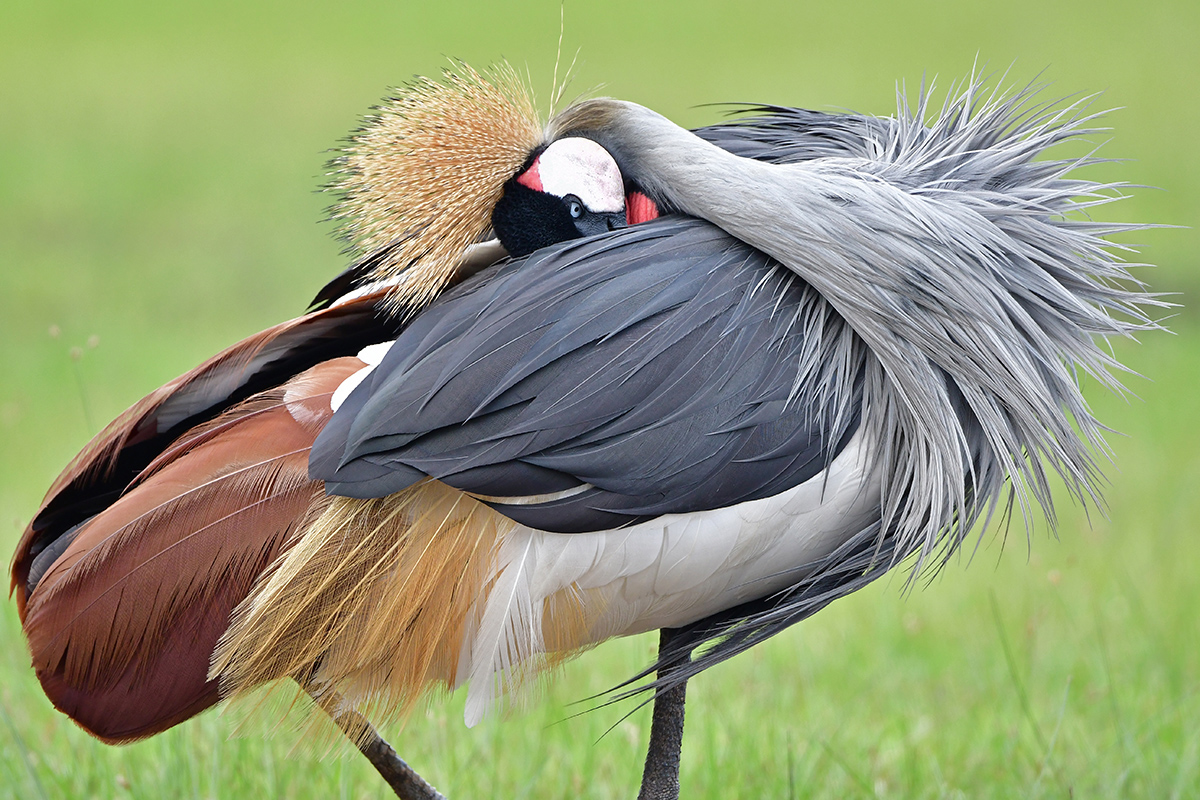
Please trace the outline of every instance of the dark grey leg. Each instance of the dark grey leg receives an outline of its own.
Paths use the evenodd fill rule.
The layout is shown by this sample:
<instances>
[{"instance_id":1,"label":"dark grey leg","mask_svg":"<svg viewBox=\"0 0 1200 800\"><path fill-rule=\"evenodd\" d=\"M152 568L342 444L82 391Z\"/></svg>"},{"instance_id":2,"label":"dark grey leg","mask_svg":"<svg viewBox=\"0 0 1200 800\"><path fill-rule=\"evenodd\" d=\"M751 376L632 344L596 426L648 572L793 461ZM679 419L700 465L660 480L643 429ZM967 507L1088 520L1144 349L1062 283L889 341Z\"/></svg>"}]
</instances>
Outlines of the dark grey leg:
<instances>
[{"instance_id":1,"label":"dark grey leg","mask_svg":"<svg viewBox=\"0 0 1200 800\"><path fill-rule=\"evenodd\" d=\"M654 698L650 738L638 800L677 800L680 792L679 775L680 757L684 724L686 693L686 682L682 682L676 686L657 694ZM660 633L660 658L667 649L675 633L674 629L662 629ZM667 677L681 665L675 664L659 669L659 678Z\"/></svg>"},{"instance_id":2,"label":"dark grey leg","mask_svg":"<svg viewBox=\"0 0 1200 800\"><path fill-rule=\"evenodd\" d=\"M305 683L305 690L319 707L326 711L342 731L350 738L401 800L446 800L446 798L414 771L377 732L367 719L353 710L343 709L337 710L340 698L327 689L317 690Z\"/></svg>"}]
</instances>

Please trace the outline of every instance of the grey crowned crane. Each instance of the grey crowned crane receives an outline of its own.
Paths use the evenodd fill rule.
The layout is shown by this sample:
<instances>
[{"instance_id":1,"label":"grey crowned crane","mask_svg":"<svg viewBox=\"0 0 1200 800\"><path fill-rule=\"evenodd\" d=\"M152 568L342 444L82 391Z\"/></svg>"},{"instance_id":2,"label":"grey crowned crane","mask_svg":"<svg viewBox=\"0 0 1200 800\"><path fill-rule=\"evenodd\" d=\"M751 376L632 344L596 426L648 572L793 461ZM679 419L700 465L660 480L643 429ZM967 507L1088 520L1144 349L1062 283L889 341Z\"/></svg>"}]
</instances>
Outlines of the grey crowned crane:
<instances>
[{"instance_id":1,"label":"grey crowned crane","mask_svg":"<svg viewBox=\"0 0 1200 800\"><path fill-rule=\"evenodd\" d=\"M624 689L653 691L656 705L642 796L675 797L686 680L765 639L906 562L914 573L940 565L982 517L1001 503L1050 506L1049 477L1056 472L1081 501L1096 496L1093 451L1104 443L1076 382L1081 371L1115 388L1102 339L1156 326L1145 313L1158 303L1129 274L1104 237L1130 226L1090 221L1077 212L1115 196L1114 187L1072 177L1089 159L1043 160L1047 148L1085 132L1091 120L1079 104L1029 110L1030 91L985 97L973 79L932 115L925 95L890 119L764 107L692 133L641 106L607 99L583 100L541 125L521 84L504 68L483 76L464 66L441 81L420 80L384 103L351 138L338 160L336 220L361 257L319 294L313 311L247 339L143 399L96 437L55 482L13 557L12 582L36 672L54 705L109 743L149 737L226 698L286 677L296 681L353 737L402 796L437 796L386 749L360 713L403 715L431 686L468 687L468 725L536 670L610 637L663 630L659 658Z\"/></svg>"}]
</instances>

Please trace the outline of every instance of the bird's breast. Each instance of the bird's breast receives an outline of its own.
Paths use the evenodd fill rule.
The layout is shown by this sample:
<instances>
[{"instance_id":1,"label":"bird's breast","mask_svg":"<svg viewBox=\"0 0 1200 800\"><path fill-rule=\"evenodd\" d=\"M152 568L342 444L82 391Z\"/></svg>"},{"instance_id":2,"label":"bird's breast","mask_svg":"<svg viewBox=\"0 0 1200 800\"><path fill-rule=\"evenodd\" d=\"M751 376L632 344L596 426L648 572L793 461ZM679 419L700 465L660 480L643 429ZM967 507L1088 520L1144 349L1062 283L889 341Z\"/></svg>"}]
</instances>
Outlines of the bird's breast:
<instances>
[{"instance_id":1,"label":"bird's breast","mask_svg":"<svg viewBox=\"0 0 1200 800\"><path fill-rule=\"evenodd\" d=\"M464 647L455 684L470 683L465 717L470 726L481 720L497 696L496 675L520 676L522 664L535 664L539 653L569 653L613 637L690 624L740 604L785 590L819 569L822 560L878 519L880 502L879 478L871 466L872 449L867 433L860 429L829 467L806 482L773 496L708 511L668 515L616 530L569 534L540 531L517 525L502 534L495 571L487 582L492 587Z\"/></svg>"},{"instance_id":2,"label":"bird's breast","mask_svg":"<svg viewBox=\"0 0 1200 800\"><path fill-rule=\"evenodd\" d=\"M572 649L611 637L688 624L742 603L781 591L811 573L817 562L878 518L879 480L871 474L866 432L860 430L826 470L797 486L773 496L718 509L664 516L626 528L585 534L558 534L518 528L511 537L532 537L533 597L553 605L581 598L588 629L576 632L588 640L555 642L554 631L547 630L547 649Z\"/></svg>"}]
</instances>

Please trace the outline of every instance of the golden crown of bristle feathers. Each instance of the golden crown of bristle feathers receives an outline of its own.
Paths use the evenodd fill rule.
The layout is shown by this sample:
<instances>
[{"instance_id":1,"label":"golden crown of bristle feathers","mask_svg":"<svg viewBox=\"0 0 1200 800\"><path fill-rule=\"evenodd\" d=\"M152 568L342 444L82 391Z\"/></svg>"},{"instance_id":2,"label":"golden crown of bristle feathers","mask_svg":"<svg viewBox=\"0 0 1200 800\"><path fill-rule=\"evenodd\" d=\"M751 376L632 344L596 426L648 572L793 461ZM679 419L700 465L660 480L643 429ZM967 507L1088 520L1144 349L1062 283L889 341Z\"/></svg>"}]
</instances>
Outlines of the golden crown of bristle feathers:
<instances>
[{"instance_id":1,"label":"golden crown of bristle feathers","mask_svg":"<svg viewBox=\"0 0 1200 800\"><path fill-rule=\"evenodd\" d=\"M481 74L464 63L443 71L442 81L419 76L376 107L332 162L335 179L329 189L341 195L330 216L339 223L339 232L360 256L387 251L372 271L372 279L389 281L407 272L388 296L394 311L413 312L431 301L451 280L465 248L479 240L490 227L491 212L502 195L504 183L521 168L531 152L542 143L545 134L529 90L509 65L502 63Z\"/></svg>"}]
</instances>

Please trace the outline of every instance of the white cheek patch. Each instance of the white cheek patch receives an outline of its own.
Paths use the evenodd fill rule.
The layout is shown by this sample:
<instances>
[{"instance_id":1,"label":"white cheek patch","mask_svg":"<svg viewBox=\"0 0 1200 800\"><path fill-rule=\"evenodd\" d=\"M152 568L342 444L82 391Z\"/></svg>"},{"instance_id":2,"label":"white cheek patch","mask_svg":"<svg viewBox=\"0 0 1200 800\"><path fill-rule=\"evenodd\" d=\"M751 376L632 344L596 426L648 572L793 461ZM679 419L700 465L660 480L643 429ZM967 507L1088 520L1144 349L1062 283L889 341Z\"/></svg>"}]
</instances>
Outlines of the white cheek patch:
<instances>
[{"instance_id":1,"label":"white cheek patch","mask_svg":"<svg viewBox=\"0 0 1200 800\"><path fill-rule=\"evenodd\" d=\"M614 159L602 146L591 140L577 137L568 137L554 142L540 155L531 169L537 169L542 191L560 197L570 194L577 196L589 210L595 213L612 213L623 212L625 207L624 186L620 171Z\"/></svg>"},{"instance_id":2,"label":"white cheek patch","mask_svg":"<svg viewBox=\"0 0 1200 800\"><path fill-rule=\"evenodd\" d=\"M352 374L341 383L334 392L330 400L331 409L336 412L348 396L373 370L380 363L393 344L394 340L364 347L357 355L358 359L362 361L367 365Z\"/></svg>"}]
</instances>

